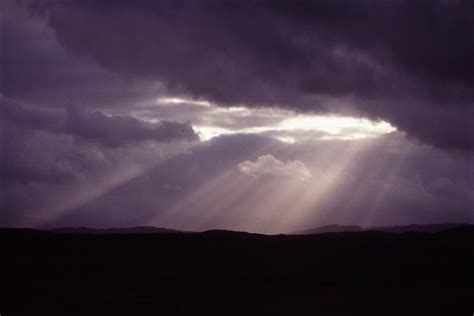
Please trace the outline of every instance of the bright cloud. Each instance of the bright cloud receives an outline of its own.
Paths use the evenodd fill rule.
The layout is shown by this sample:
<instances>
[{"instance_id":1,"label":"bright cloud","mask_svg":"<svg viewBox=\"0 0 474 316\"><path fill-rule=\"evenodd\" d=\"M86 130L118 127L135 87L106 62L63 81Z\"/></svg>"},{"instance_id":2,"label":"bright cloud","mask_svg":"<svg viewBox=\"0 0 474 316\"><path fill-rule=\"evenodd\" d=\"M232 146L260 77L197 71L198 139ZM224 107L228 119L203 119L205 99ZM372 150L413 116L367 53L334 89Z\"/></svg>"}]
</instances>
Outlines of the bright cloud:
<instances>
[{"instance_id":1,"label":"bright cloud","mask_svg":"<svg viewBox=\"0 0 474 316\"><path fill-rule=\"evenodd\" d=\"M174 97L170 97L172 98L159 98L155 101L158 103L163 104L193 104L201 106L205 106L208 107L212 105L207 101L202 101L190 99L186 99Z\"/></svg>"},{"instance_id":2,"label":"bright cloud","mask_svg":"<svg viewBox=\"0 0 474 316\"><path fill-rule=\"evenodd\" d=\"M248 160L243 162L239 163L239 169L244 173L252 177L273 176L297 179L304 181L311 179L312 175L303 162L296 160L285 162L280 161L270 154L266 154L261 156L254 162Z\"/></svg>"},{"instance_id":3,"label":"bright cloud","mask_svg":"<svg viewBox=\"0 0 474 316\"><path fill-rule=\"evenodd\" d=\"M317 139L328 140L332 139L351 140L378 136L396 131L395 127L384 121L371 121L367 119L337 116L296 114L291 111L272 108L247 108L242 106L230 107L219 107L207 101L178 98L160 98L146 107L154 110L142 110L134 115L153 121L163 117L164 113L169 114L169 107L178 106L182 109L187 106L193 108L186 111L174 111L175 116L166 118L177 121L190 122L199 135L201 140L205 141L221 135L244 134L265 134L288 143L292 143L304 139Z\"/></svg>"}]
</instances>

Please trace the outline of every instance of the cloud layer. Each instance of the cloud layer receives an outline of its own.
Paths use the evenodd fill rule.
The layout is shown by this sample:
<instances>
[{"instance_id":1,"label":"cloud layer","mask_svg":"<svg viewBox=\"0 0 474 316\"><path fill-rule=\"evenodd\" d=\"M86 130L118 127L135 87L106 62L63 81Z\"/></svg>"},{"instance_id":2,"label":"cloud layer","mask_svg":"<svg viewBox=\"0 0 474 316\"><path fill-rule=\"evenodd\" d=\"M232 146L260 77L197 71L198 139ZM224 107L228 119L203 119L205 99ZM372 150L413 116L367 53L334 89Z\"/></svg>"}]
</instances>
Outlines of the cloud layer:
<instances>
[{"instance_id":1,"label":"cloud layer","mask_svg":"<svg viewBox=\"0 0 474 316\"><path fill-rule=\"evenodd\" d=\"M164 121L153 123L142 121L133 117L106 115L98 111L90 112L81 111L69 108L68 111L68 117L66 125L66 132L70 133L81 139L100 143L107 146L117 146L129 143L150 140L160 142L169 142L175 140L181 140L194 141L198 139L192 127L189 123L183 123Z\"/></svg>"},{"instance_id":2,"label":"cloud layer","mask_svg":"<svg viewBox=\"0 0 474 316\"><path fill-rule=\"evenodd\" d=\"M474 82L474 65L470 57L474 51L474 42L467 36L474 28L470 17L474 12L474 6L468 1L449 2L445 1L419 2L327 1L256 1L234 2L197 1L184 5L177 3L148 1L111 3L100 0L71 2L64 6L53 1L47 8L50 15L50 24L54 29L61 44L69 51L92 59L106 68L127 77L152 78L165 82L172 91L204 98L221 104L254 106L271 105L328 113L347 113L383 119L423 141L443 147L471 150L474 146L474 133L471 122L474 118L472 86Z\"/></svg>"}]
</instances>

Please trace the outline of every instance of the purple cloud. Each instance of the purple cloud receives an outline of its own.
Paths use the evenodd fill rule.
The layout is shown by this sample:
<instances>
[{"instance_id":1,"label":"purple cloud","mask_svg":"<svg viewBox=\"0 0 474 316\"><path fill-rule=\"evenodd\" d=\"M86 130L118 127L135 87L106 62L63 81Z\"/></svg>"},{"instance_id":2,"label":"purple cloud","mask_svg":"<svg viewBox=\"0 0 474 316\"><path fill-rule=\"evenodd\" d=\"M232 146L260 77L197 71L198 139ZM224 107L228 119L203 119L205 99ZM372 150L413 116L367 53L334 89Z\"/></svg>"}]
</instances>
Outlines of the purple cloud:
<instances>
[{"instance_id":1,"label":"purple cloud","mask_svg":"<svg viewBox=\"0 0 474 316\"><path fill-rule=\"evenodd\" d=\"M425 142L447 148L470 149L474 146L474 131L470 123L474 118L472 86L474 82L474 65L469 58L474 50L474 43L466 36L473 28L470 17L474 11L474 7L468 2L447 3L442 1L408 3L404 2L377 3L361 0L339 2L281 1L231 2L198 1L185 5L148 1L111 3L102 1L72 2L67 5L52 3L47 7L50 15L50 25L55 29L60 43L73 53L93 59L106 68L127 77L152 78L165 82L172 91L203 97L223 105L244 104L248 106L276 105L295 109L334 113L349 112L371 118L381 118Z\"/></svg>"}]
</instances>

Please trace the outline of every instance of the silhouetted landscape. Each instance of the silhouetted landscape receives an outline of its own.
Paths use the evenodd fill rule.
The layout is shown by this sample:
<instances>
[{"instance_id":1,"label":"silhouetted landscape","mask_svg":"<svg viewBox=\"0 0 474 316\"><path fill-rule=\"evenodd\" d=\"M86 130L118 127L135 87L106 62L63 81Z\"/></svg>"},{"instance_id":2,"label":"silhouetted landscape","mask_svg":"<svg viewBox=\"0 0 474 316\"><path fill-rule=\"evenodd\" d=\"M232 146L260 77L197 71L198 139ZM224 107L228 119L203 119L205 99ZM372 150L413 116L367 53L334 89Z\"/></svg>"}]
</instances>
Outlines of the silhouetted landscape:
<instances>
[{"instance_id":1,"label":"silhouetted landscape","mask_svg":"<svg viewBox=\"0 0 474 316\"><path fill-rule=\"evenodd\" d=\"M474 231L473 225L451 228L445 225L445 230L432 233L421 232L391 233L376 231L325 233L310 235L265 235L216 230L199 233L148 233L162 229L143 228L141 235L140 229L108 229L98 235L97 230L77 229L57 229L52 232L29 229L0 229L0 238L2 253L1 281L4 291L0 303L2 315L195 315L199 314L234 315L254 314L299 315L471 315L474 310ZM429 226L417 228L426 231ZM399 227L393 231L406 230Z\"/></svg>"},{"instance_id":2,"label":"silhouetted landscape","mask_svg":"<svg viewBox=\"0 0 474 316\"><path fill-rule=\"evenodd\" d=\"M168 233L177 233L182 231L172 229L155 227L149 226L136 226L138 227L122 228L115 228L97 229L85 227L66 227L47 230L50 232L56 233L71 234L145 234Z\"/></svg>"},{"instance_id":3,"label":"silhouetted landscape","mask_svg":"<svg viewBox=\"0 0 474 316\"><path fill-rule=\"evenodd\" d=\"M458 227L470 226L470 224L456 223L440 223L442 224L437 224L419 225L415 224L403 226L370 227L365 228L358 226L330 225L322 226L310 229L299 231L294 232L294 234L315 234L324 233L347 232L376 231L390 233L422 232L431 233L439 232L450 229Z\"/></svg>"}]
</instances>

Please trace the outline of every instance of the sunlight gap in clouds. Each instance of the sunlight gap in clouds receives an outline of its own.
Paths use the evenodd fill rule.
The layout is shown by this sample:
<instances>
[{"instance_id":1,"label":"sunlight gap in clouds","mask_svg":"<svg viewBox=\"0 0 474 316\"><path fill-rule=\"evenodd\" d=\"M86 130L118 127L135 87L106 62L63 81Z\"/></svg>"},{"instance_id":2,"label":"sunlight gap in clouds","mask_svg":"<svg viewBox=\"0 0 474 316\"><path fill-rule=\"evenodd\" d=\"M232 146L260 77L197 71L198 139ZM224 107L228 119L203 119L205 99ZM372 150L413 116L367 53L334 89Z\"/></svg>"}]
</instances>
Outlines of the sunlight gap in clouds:
<instances>
[{"instance_id":1,"label":"sunlight gap in clouds","mask_svg":"<svg viewBox=\"0 0 474 316\"><path fill-rule=\"evenodd\" d=\"M151 220L151 224L168 226L174 222L180 229L200 230L209 228L214 220L219 218L225 222L228 215L225 210L232 209L237 201L242 204L241 216L249 222L243 222L236 226L247 230L270 233L294 230L301 227L309 218L317 218L323 214L330 197L350 170L352 166L351 162L370 148L371 142L350 142L340 154L325 168L320 170L311 165L307 171L309 175L314 171L316 175L307 177L304 182L293 177L279 178L242 177L237 174L253 160L240 162L234 169L225 171L209 180L198 188L188 193L186 197L171 207L164 213ZM382 121L373 121L363 118L346 117L331 115L317 115L297 114L293 112L274 108L219 107L207 101L198 101L182 98L161 98L154 105L147 105L154 110L142 119L160 119L161 107L181 107L180 115L189 120L203 141L223 135L242 134L259 134L276 138L283 142L292 143L307 139L330 140L351 140L375 137L397 131L389 123ZM263 157L269 153L271 148L259 148L258 153L249 156ZM276 166L280 169L287 165L282 162ZM278 174L288 174L279 170ZM285 162L295 160L286 158ZM275 198L268 199L269 194Z\"/></svg>"},{"instance_id":2,"label":"sunlight gap in clouds","mask_svg":"<svg viewBox=\"0 0 474 316\"><path fill-rule=\"evenodd\" d=\"M209 107L212 106L210 102L206 101L195 100L191 99L187 99L175 97L168 97L166 98L158 98L157 97L156 102L162 104L194 104L196 105Z\"/></svg>"},{"instance_id":3,"label":"sunlight gap in clouds","mask_svg":"<svg viewBox=\"0 0 474 316\"><path fill-rule=\"evenodd\" d=\"M159 115L159 108L163 106L190 106L201 108L201 111L187 117L203 142L222 135L243 134L266 134L287 143L294 143L303 137L324 140L351 140L374 137L396 131L395 127L384 121L373 121L363 118L329 115L319 115L297 114L291 111L271 108L248 108L243 106L225 107L219 107L208 101L171 97L167 98L158 98L153 104L157 115ZM230 121L225 127L222 123ZM156 119L148 117L146 119L156 120ZM258 118L253 120L248 118Z\"/></svg>"}]
</instances>

